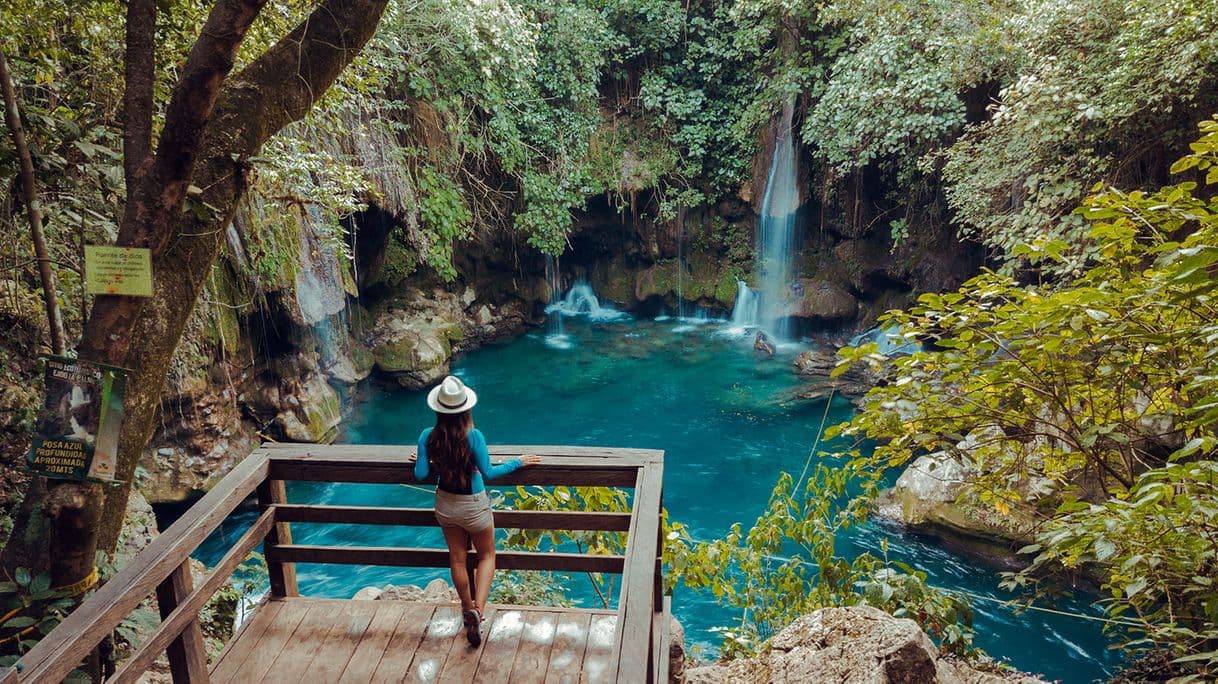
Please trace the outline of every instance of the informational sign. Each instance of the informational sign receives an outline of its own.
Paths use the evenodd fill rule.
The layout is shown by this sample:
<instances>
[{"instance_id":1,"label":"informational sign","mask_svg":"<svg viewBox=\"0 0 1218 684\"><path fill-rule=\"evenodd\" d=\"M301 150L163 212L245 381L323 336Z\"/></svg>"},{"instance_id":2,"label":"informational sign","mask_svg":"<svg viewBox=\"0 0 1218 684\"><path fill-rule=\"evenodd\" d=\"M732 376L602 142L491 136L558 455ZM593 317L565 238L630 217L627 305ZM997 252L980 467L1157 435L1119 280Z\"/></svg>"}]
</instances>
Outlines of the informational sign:
<instances>
[{"instance_id":1,"label":"informational sign","mask_svg":"<svg viewBox=\"0 0 1218 684\"><path fill-rule=\"evenodd\" d=\"M138 296L147 297L152 295L152 273L149 249L90 245L85 245L85 275L87 291L92 294L104 294Z\"/></svg>"},{"instance_id":2,"label":"informational sign","mask_svg":"<svg viewBox=\"0 0 1218 684\"><path fill-rule=\"evenodd\" d=\"M52 478L82 480L115 481L118 439L122 418L127 370L91 362L60 357L45 357L45 402L39 415L36 432L27 460L29 470Z\"/></svg>"}]
</instances>

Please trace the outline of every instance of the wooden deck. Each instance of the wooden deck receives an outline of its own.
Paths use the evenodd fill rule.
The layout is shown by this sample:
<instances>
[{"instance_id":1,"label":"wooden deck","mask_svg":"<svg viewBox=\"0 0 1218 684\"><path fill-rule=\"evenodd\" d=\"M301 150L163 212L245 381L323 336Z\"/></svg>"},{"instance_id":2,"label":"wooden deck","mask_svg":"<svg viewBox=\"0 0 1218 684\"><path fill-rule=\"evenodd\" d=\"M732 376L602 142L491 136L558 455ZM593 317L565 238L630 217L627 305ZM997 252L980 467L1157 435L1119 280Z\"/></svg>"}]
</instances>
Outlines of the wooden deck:
<instances>
[{"instance_id":1,"label":"wooden deck","mask_svg":"<svg viewBox=\"0 0 1218 684\"><path fill-rule=\"evenodd\" d=\"M620 554L561 553L549 550L503 550L496 553L497 567L503 570L620 573L614 611L505 606L489 609L481 648L468 649L456 605L301 598L294 565L299 562L408 567L449 567L445 548L304 545L292 543L292 524L350 524L429 527L437 524L432 509L317 505L287 500L285 480L347 483L418 484L413 477L414 447L362 445L265 445L238 464L226 477L11 667L0 667L0 684L60 682L148 596L155 593L162 621L106 683L134 684L161 653L166 654L175 684L218 682L285 682L289 684L383 681L658 683L668 681L669 598L664 595L661 561L663 452L654 450L548 446L491 446L495 460L527 453L539 454L541 462L497 479L493 485L616 487L633 489L630 512L507 510L494 512L497 527L536 530L626 533ZM257 610L209 671L198 613L250 553L261 547L267 564L271 598ZM262 513L196 588L193 584L189 556L247 497L256 496ZM471 569L478 555L469 553Z\"/></svg>"},{"instance_id":2,"label":"wooden deck","mask_svg":"<svg viewBox=\"0 0 1218 684\"><path fill-rule=\"evenodd\" d=\"M482 647L471 648L464 636L459 605L388 601L350 601L327 599L285 598L269 600L258 608L211 668L210 679L213 684L305 681L309 684L415 682L491 682L571 684L609 682L616 620L616 611L516 606L489 606L485 617Z\"/></svg>"}]
</instances>

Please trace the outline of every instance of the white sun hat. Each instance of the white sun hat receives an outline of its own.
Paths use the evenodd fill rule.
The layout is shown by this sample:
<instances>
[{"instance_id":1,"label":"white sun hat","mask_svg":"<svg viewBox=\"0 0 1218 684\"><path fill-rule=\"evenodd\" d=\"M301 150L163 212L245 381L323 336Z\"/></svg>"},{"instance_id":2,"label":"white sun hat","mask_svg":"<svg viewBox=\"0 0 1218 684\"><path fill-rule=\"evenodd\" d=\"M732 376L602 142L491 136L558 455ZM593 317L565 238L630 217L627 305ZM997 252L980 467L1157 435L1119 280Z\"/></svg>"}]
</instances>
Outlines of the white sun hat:
<instances>
[{"instance_id":1,"label":"white sun hat","mask_svg":"<svg viewBox=\"0 0 1218 684\"><path fill-rule=\"evenodd\" d=\"M428 406L437 413L453 414L460 413L470 410L477 403L477 396L474 390L466 386L459 378L450 375L430 391L427 398Z\"/></svg>"}]
</instances>

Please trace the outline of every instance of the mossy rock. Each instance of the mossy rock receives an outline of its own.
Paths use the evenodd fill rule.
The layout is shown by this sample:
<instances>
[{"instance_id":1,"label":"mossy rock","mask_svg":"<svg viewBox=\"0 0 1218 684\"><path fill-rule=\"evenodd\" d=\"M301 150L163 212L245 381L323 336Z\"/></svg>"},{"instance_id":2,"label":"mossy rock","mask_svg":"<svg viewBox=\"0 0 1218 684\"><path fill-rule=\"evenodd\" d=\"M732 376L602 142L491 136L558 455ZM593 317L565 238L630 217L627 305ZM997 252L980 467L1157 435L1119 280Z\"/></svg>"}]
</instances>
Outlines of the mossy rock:
<instances>
[{"instance_id":1,"label":"mossy rock","mask_svg":"<svg viewBox=\"0 0 1218 684\"><path fill-rule=\"evenodd\" d=\"M384 371L390 372L406 370L412 370L415 366L415 350L418 345L418 338L407 336L398 340L380 345L372 349L370 353L376 367Z\"/></svg>"}]
</instances>

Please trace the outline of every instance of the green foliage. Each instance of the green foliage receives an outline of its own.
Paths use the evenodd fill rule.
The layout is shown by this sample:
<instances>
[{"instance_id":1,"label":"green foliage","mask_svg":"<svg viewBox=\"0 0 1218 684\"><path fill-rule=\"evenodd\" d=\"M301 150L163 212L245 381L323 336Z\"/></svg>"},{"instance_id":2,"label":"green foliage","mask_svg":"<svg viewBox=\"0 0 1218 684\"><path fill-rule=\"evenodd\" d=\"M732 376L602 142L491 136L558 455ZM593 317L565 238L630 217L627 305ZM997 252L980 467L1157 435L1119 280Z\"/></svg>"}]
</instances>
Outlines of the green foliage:
<instances>
[{"instance_id":1,"label":"green foliage","mask_svg":"<svg viewBox=\"0 0 1218 684\"><path fill-rule=\"evenodd\" d=\"M737 522L722 540L697 543L690 554L701 575L692 574L689 569L676 572L686 584L708 587L720 601L742 611L737 623L722 630L725 657L755 654L767 640L796 618L819 608L867 604L916 621L950 653L972 654L972 611L965 598L940 591L926 583L926 574L904 564L866 553L849 560L836 555L835 541L838 533L865 521L876 480L862 477L852 468L818 464L806 481L797 481L790 475L782 472L763 514L745 531Z\"/></svg>"},{"instance_id":2,"label":"green foliage","mask_svg":"<svg viewBox=\"0 0 1218 684\"><path fill-rule=\"evenodd\" d=\"M1006 276L986 272L953 293L924 295L910 312L890 312L885 324L899 325L904 336L934 344L934 349L891 360L893 381L868 393L864 411L832 433L879 442L870 456L856 457L852 467L875 476L922 453L942 452L962 462L970 474L966 495L1005 516L1015 510L1042 520L1036 542L1023 550L1037 557L1030 570L1009 576L1009 586L1033 585L1048 567L1099 568L1111 613L1124 628L1143 635L1127 647L1166 647L1205 676L1218 669L1218 592L1211 586L1218 538L1212 522L1217 509L1214 430L1218 423L1218 377L1213 340L1218 331L1213 268L1218 262L1218 200L1189 181L1150 192L1108 190L1091 196L1078 211L1101 258L1089 271L1049 287L1023 286ZM1218 155L1218 126L1207 121L1192 154L1174 168L1205 170L1212 184ZM1066 242L1041 240L1018 247L1018 252L1051 261L1065 261ZM843 364L884 361L871 344L843 352Z\"/></svg>"},{"instance_id":3,"label":"green foliage","mask_svg":"<svg viewBox=\"0 0 1218 684\"><path fill-rule=\"evenodd\" d=\"M5 652L16 650L18 654L27 651L61 622L74 605L72 597L51 588L51 577L48 571L34 575L26 568L15 568L13 575L0 582L0 637L5 645ZM0 660L0 666L9 665L17 657L6 657ZM16 649L10 649L10 642L16 644Z\"/></svg>"}]
</instances>

